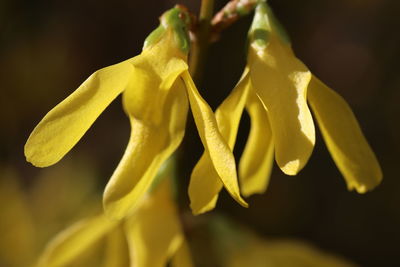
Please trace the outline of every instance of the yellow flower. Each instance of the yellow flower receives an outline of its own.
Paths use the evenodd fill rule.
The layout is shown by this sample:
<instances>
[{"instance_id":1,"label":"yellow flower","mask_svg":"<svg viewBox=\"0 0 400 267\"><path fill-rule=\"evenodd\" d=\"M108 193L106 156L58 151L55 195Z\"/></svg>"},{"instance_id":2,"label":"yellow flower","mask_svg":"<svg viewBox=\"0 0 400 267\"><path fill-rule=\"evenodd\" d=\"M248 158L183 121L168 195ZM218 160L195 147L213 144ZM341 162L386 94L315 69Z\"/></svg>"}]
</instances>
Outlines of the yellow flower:
<instances>
[{"instance_id":1,"label":"yellow flower","mask_svg":"<svg viewBox=\"0 0 400 267\"><path fill-rule=\"evenodd\" d=\"M74 146L103 111L119 94L123 92L123 107L130 120L131 126L131 135L125 154L106 187L103 200L106 213L115 218L122 218L133 209L138 200L148 189L161 165L176 149L183 139L189 102L201 140L221 180L232 196L244 206L248 205L240 196L237 178L235 161L231 151L219 131L212 110L200 95L188 71L187 58L189 43L187 28L189 14L178 6L162 14L160 26L147 37L142 54L117 64L107 67L95 72L73 93L49 112L35 128L25 146L25 154L28 161L39 167L45 167L56 163Z\"/></svg>"},{"instance_id":2,"label":"yellow flower","mask_svg":"<svg viewBox=\"0 0 400 267\"><path fill-rule=\"evenodd\" d=\"M238 85L216 111L217 122L222 134L232 150L234 146L239 122L245 105L251 119L251 128L247 143L239 164L239 175L242 195L248 196L254 193L261 193L266 190L274 156L278 165L285 174L296 175L306 164L312 152L315 142L315 134L314 123L306 101L309 102L331 155L346 181L349 190L354 189L361 193L371 190L382 181L382 173L378 161L367 142L348 104L337 94L316 78L300 60L293 53L289 39L266 4L263 2L258 5L250 32L250 43L247 67ZM196 215L214 208L222 185L206 153L204 154L193 170L189 190L192 210ZM198 193L198 188L202 188L202 194Z\"/></svg>"},{"instance_id":3,"label":"yellow flower","mask_svg":"<svg viewBox=\"0 0 400 267\"><path fill-rule=\"evenodd\" d=\"M66 164L43 171L38 177L29 177L33 182L28 185L21 183L27 179L22 179L18 171L9 166L8 167L0 166L0 201L8 204L0 206L2 217L0 221L0 265L10 267L32 266L47 241L69 223L85 216L99 210L99 200L98 195L95 191L95 177L88 161L81 157L79 161L73 161L67 160ZM83 266L98 266L93 259L89 259L85 256L79 259ZM78 179L70 179L72 175Z\"/></svg>"},{"instance_id":4,"label":"yellow flower","mask_svg":"<svg viewBox=\"0 0 400 267\"><path fill-rule=\"evenodd\" d=\"M79 262L79 258L96 249L96 245L105 243L105 252L91 256L100 260L103 267L117 267L136 266L147 267L166 266L170 260L173 267L193 267L189 250L186 243L178 214L172 195L171 181L173 173L170 166L161 170L154 189L147 192L140 200L134 212L121 221L111 220L102 214L79 221L57 235L47 246L38 261L37 267L55 267L68 266L72 263Z\"/></svg>"}]
</instances>

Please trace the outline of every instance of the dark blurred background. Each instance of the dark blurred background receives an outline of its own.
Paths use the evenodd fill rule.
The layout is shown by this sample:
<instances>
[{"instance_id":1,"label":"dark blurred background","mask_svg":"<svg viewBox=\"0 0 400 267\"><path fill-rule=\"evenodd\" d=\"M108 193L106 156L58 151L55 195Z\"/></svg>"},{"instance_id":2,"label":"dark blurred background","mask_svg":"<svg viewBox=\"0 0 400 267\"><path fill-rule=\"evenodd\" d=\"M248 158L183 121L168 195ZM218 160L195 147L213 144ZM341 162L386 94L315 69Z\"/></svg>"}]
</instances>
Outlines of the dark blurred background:
<instances>
[{"instance_id":1,"label":"dark blurred background","mask_svg":"<svg viewBox=\"0 0 400 267\"><path fill-rule=\"evenodd\" d=\"M400 181L398 173L400 148L400 75L400 0L310 0L306 1L288 0L270 0L269 3L291 37L295 53L315 74L344 97L352 107L368 140L380 161L384 175L383 183L373 191L363 195L347 191L344 180L334 164L319 133L313 155L304 170L296 177L285 176L275 165L267 193L249 198L250 209L243 209L223 192L215 212L221 212L250 227L260 235L272 238L295 238L308 241L319 247L339 254L363 266L398 266L398 256L400 252ZM95 70L124 60L140 53L144 38L158 25L158 15L178 2L197 12L201 1L103 1L99 0L79 1L29 1L1 0L0 5L0 124L0 167L5 168L12 166L27 189L43 170L26 163L23 153L24 143L34 127L48 111L67 96ZM121 100L117 99L102 115L64 161L85 155L97 171L99 192L103 188L121 158L129 137L129 123L121 107ZM223 33L220 41L210 47L204 80L198 84L203 96L214 109L228 95L240 76L245 64L245 37L251 20L250 16L239 21ZM182 184L188 183L190 171L203 151L192 122L189 118L188 129L184 142L184 153ZM239 157L248 132L249 120L246 114L241 127L235 152ZM216 1L216 9L221 8L227 1Z\"/></svg>"}]
</instances>

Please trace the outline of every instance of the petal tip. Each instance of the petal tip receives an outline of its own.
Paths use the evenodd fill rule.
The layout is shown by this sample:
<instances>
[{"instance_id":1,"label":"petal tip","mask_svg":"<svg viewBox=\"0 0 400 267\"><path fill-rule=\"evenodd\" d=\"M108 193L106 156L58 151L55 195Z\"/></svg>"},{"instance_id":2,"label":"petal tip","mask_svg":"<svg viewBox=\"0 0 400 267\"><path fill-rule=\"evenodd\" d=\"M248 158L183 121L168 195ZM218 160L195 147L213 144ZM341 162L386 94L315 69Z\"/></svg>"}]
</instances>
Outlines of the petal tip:
<instances>
[{"instance_id":1,"label":"petal tip","mask_svg":"<svg viewBox=\"0 0 400 267\"><path fill-rule=\"evenodd\" d=\"M191 206L192 214L195 216L197 216L205 213L213 209L211 208L199 208L193 207L191 204L190 208Z\"/></svg>"},{"instance_id":2,"label":"petal tip","mask_svg":"<svg viewBox=\"0 0 400 267\"><path fill-rule=\"evenodd\" d=\"M218 199L218 195L219 194L215 195L213 199L206 204L197 203L196 201L191 201L190 206L193 215L197 216L212 210L215 208Z\"/></svg>"},{"instance_id":3,"label":"petal tip","mask_svg":"<svg viewBox=\"0 0 400 267\"><path fill-rule=\"evenodd\" d=\"M238 203L243 207L248 208L249 206L249 205L241 196L237 196L239 197L235 198Z\"/></svg>"},{"instance_id":4,"label":"petal tip","mask_svg":"<svg viewBox=\"0 0 400 267\"><path fill-rule=\"evenodd\" d=\"M43 149L33 141L31 141L31 136L26 143L24 147L24 153L26 161L32 164L33 166L42 168L47 167L53 165L59 161L60 161L62 157L56 157L50 152Z\"/></svg>"},{"instance_id":5,"label":"petal tip","mask_svg":"<svg viewBox=\"0 0 400 267\"><path fill-rule=\"evenodd\" d=\"M377 161L375 161L375 164L370 164L371 168L366 171L363 175L349 176L342 172L347 182L347 186L349 191L355 190L356 192L360 194L364 194L375 189L378 185L379 186L383 179L383 174L382 170Z\"/></svg>"},{"instance_id":6,"label":"petal tip","mask_svg":"<svg viewBox=\"0 0 400 267\"><path fill-rule=\"evenodd\" d=\"M380 184L382 180L382 176L380 176L376 181L376 182L369 184L363 184L357 183L349 184L348 186L348 190L350 191L354 190L359 194L364 194L375 189Z\"/></svg>"},{"instance_id":7,"label":"petal tip","mask_svg":"<svg viewBox=\"0 0 400 267\"><path fill-rule=\"evenodd\" d=\"M284 165L280 167L283 172L287 175L293 176L297 175L300 170L301 170L302 166L300 166L300 162L297 158L297 160L290 161L285 164Z\"/></svg>"},{"instance_id":8,"label":"petal tip","mask_svg":"<svg viewBox=\"0 0 400 267\"><path fill-rule=\"evenodd\" d=\"M27 151L27 149L25 149L25 153L24 151L26 161L32 164L33 166L41 168L47 167L52 165L56 162L49 162L38 159L39 158L35 156L35 153L30 152L32 151Z\"/></svg>"},{"instance_id":9,"label":"petal tip","mask_svg":"<svg viewBox=\"0 0 400 267\"><path fill-rule=\"evenodd\" d=\"M241 194L246 198L247 198L255 194L264 194L266 190L266 188L261 189L257 189L249 188L242 187Z\"/></svg>"}]
</instances>

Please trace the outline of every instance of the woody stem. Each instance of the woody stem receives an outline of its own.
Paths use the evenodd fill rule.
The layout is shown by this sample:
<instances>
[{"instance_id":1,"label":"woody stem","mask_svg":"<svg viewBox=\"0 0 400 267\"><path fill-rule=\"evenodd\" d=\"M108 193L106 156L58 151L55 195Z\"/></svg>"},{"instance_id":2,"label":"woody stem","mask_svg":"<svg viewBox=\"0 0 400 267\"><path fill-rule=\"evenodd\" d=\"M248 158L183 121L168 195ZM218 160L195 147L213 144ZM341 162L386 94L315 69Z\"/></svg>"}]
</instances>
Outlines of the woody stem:
<instances>
[{"instance_id":1,"label":"woody stem","mask_svg":"<svg viewBox=\"0 0 400 267\"><path fill-rule=\"evenodd\" d=\"M193 37L192 47L191 51L190 56L189 66L191 74L195 82L199 82L202 76L204 65L210 38L211 21L213 16L214 4L214 0L202 0L201 3L199 18L196 31Z\"/></svg>"}]
</instances>

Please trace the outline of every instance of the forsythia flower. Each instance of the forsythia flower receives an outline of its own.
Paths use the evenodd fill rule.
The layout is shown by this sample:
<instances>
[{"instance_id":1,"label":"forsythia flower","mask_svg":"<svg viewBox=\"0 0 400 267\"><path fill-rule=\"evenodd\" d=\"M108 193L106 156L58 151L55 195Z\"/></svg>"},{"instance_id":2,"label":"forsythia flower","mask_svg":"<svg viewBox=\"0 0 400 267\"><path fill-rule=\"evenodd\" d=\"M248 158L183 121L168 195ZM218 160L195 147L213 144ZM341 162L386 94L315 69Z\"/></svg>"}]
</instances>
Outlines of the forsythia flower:
<instances>
[{"instance_id":1,"label":"forsythia flower","mask_svg":"<svg viewBox=\"0 0 400 267\"><path fill-rule=\"evenodd\" d=\"M58 232L68 223L82 217L83 214L93 214L93 210L98 210L99 196L94 192L95 188L94 177L89 163L81 157L79 161L72 161L67 160L66 164L41 172L39 176L34 178L28 187L22 182L27 180L20 177L18 171L8 167L0 166L0 201L8 204L0 206L2 217L0 221L0 266L17 267L33 266L45 243L53 235ZM88 258L86 254L79 258L81 265L74 264L75 267L82 266L100 266L94 262L98 258ZM73 174L76 179L70 179Z\"/></svg>"},{"instance_id":2,"label":"forsythia flower","mask_svg":"<svg viewBox=\"0 0 400 267\"><path fill-rule=\"evenodd\" d=\"M56 163L74 146L103 111L119 94L123 92L123 107L129 117L131 125L131 135L125 154L111 178L104 192L104 203L105 211L114 218L121 218L134 208L136 202L148 189L161 165L176 149L183 139L189 102L201 140L219 177L230 193L243 206L247 205L240 195L237 178L235 161L232 153L219 131L212 110L200 95L188 71L187 56L189 49L188 28L189 16L185 10L178 6L162 14L160 26L148 36L145 42L144 48L141 54L118 64L107 67L94 73L73 93L48 113L33 131L25 146L25 154L28 161L39 167L45 167Z\"/></svg>"},{"instance_id":3,"label":"forsythia flower","mask_svg":"<svg viewBox=\"0 0 400 267\"><path fill-rule=\"evenodd\" d=\"M166 266L170 260L173 267L193 267L189 250L186 243L175 204L172 195L171 185L172 173L170 167L160 171L159 177L160 181L153 190L149 190L138 202L137 209L122 221L111 220L103 215L85 219L75 224L58 234L48 245L39 259L37 267L55 267L68 266L78 258L94 249L96 245L105 241L106 245L105 255L92 255L96 257L103 257L102 266L117 267L135 266L148 267Z\"/></svg>"},{"instance_id":4,"label":"forsythia flower","mask_svg":"<svg viewBox=\"0 0 400 267\"><path fill-rule=\"evenodd\" d=\"M248 196L254 193L264 192L268 183L275 151L276 162L283 172L289 175L296 175L306 164L312 152L315 141L315 131L312 116L307 104L308 100L332 157L345 179L349 190L356 189L360 194L377 186L382 181L382 173L378 162L366 140L348 104L337 94L316 78L300 60L295 57L289 39L265 2L261 2L258 6L250 31L250 43L247 67L238 85L216 111L217 122L222 134L232 150L234 146L239 122L245 105L251 119L251 128L246 146L239 165L239 177L243 195ZM202 213L214 208L222 186L206 152L194 168L189 187L191 206L194 213ZM201 187L202 194L198 193Z\"/></svg>"}]
</instances>

